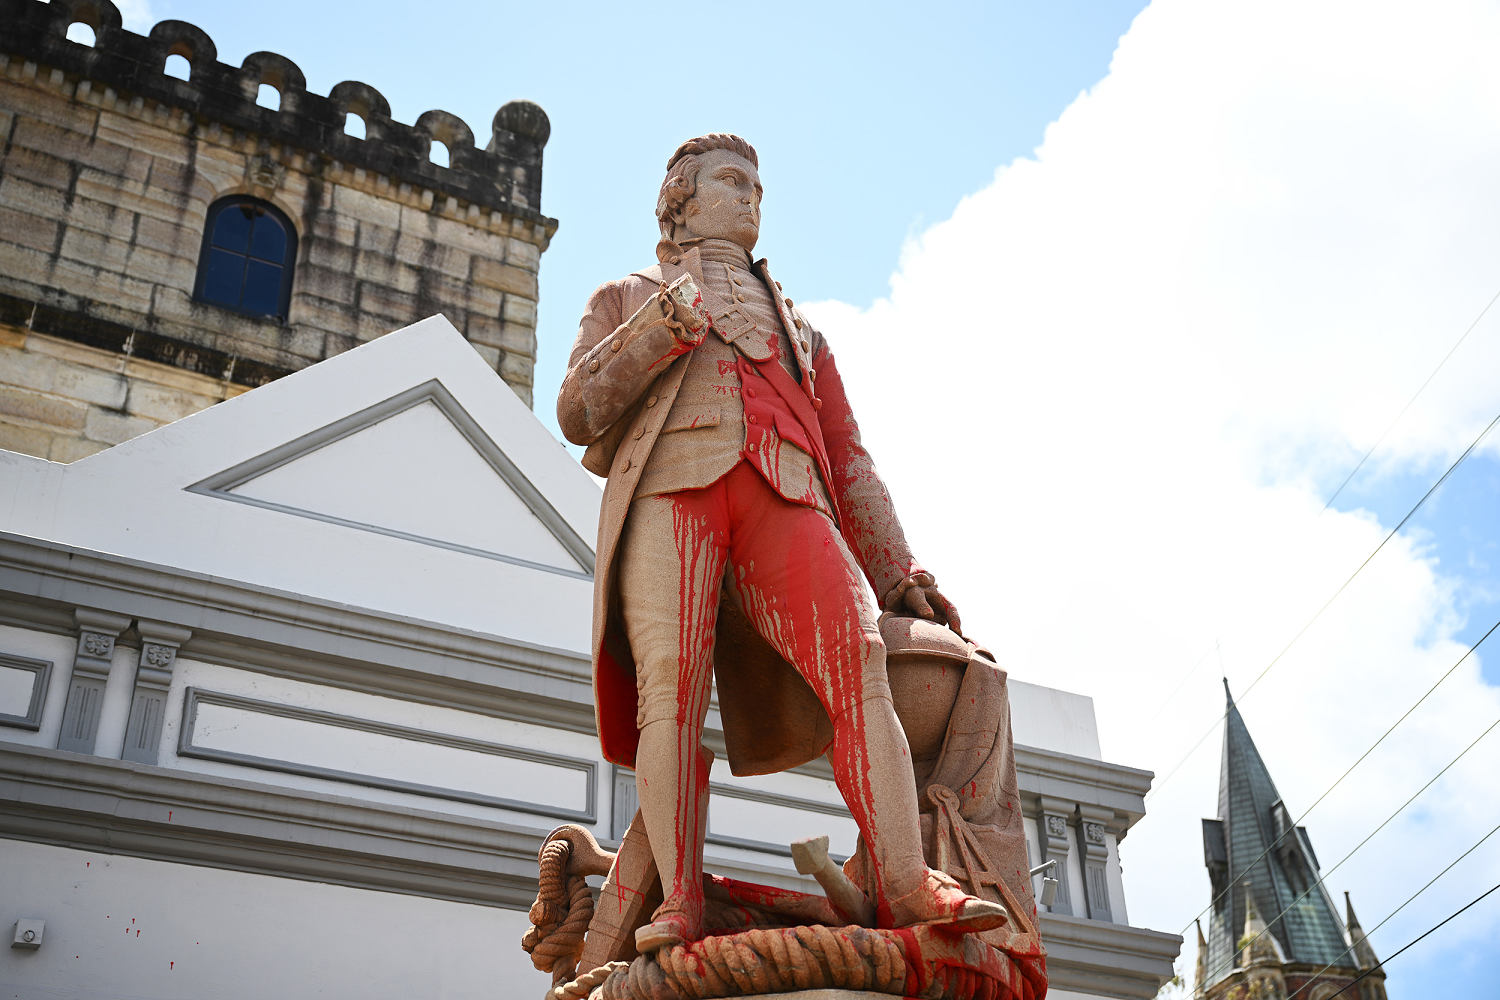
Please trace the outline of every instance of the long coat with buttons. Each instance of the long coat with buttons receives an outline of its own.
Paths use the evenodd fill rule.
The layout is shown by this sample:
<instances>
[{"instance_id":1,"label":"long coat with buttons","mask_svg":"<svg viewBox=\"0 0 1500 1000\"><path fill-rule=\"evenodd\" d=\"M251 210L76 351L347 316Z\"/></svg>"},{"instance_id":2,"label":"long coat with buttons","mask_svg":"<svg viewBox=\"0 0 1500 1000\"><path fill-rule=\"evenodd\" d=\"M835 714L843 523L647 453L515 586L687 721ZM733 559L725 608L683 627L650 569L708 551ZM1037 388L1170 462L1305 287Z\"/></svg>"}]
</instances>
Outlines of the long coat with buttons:
<instances>
[{"instance_id":1,"label":"long coat with buttons","mask_svg":"<svg viewBox=\"0 0 1500 1000\"><path fill-rule=\"evenodd\" d=\"M633 767L637 745L635 667L618 608L618 542L638 482L685 375L688 351L665 318L665 310L640 310L682 274L690 274L704 293L704 306L713 319L710 335L735 343L746 331L737 311L705 288L699 256L691 250L676 263L654 266L600 286L589 299L558 400L558 423L569 441L588 446L582 464L607 479L600 516L594 588L592 651L597 724L604 756L614 763ZM878 597L882 598L907 576L918 571L886 489L863 445L833 358L823 337L778 294L763 260L754 266L771 291L787 331L807 344L795 350L807 397L794 401L805 418L842 533ZM808 762L823 753L831 739L832 725L809 685L759 635L739 611L728 601L721 605L715 651L715 672L729 760L734 774L770 773Z\"/></svg>"}]
</instances>

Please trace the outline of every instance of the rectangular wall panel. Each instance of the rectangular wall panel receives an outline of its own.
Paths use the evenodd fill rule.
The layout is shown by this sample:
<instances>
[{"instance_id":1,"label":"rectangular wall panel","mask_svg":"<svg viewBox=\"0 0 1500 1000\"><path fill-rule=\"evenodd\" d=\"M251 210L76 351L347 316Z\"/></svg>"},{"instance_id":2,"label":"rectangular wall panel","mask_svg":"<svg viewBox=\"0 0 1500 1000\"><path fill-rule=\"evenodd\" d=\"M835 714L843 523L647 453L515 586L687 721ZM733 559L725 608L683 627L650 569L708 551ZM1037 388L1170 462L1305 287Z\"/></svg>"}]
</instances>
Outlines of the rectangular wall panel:
<instances>
[{"instance_id":1,"label":"rectangular wall panel","mask_svg":"<svg viewBox=\"0 0 1500 1000\"><path fill-rule=\"evenodd\" d=\"M39 729L52 666L50 662L0 653L0 725L32 730Z\"/></svg>"},{"instance_id":2,"label":"rectangular wall panel","mask_svg":"<svg viewBox=\"0 0 1500 1000\"><path fill-rule=\"evenodd\" d=\"M186 694L178 755L335 780L588 822L595 820L595 765L593 761L408 728L380 722L189 688Z\"/></svg>"}]
</instances>

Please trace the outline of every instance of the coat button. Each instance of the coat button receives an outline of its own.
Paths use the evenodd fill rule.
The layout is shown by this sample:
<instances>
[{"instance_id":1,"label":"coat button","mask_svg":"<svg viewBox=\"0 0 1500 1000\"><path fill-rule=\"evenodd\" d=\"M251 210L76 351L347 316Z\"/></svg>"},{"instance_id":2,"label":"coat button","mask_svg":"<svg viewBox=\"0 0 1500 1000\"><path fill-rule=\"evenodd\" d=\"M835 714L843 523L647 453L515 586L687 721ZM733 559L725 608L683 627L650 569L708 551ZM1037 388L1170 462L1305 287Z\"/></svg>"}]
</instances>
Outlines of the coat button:
<instances>
[{"instance_id":1,"label":"coat button","mask_svg":"<svg viewBox=\"0 0 1500 1000\"><path fill-rule=\"evenodd\" d=\"M644 435L644 427L637 426L632 434L632 438L638 440Z\"/></svg>"},{"instance_id":2,"label":"coat button","mask_svg":"<svg viewBox=\"0 0 1500 1000\"><path fill-rule=\"evenodd\" d=\"M611 341L610 348L611 352L618 352L622 346L622 340L616 338Z\"/></svg>"},{"instance_id":3,"label":"coat button","mask_svg":"<svg viewBox=\"0 0 1500 1000\"><path fill-rule=\"evenodd\" d=\"M748 451L751 453L756 453L758 449L757 448L757 442L750 442L748 445Z\"/></svg>"},{"instance_id":4,"label":"coat button","mask_svg":"<svg viewBox=\"0 0 1500 1000\"><path fill-rule=\"evenodd\" d=\"M752 424L758 423L758 416L752 413L747 416L747 421Z\"/></svg>"},{"instance_id":5,"label":"coat button","mask_svg":"<svg viewBox=\"0 0 1500 1000\"><path fill-rule=\"evenodd\" d=\"M793 301L789 297L784 299L784 303L788 309L793 309Z\"/></svg>"},{"instance_id":6,"label":"coat button","mask_svg":"<svg viewBox=\"0 0 1500 1000\"><path fill-rule=\"evenodd\" d=\"M621 472L628 472L632 466L632 460L627 458L623 463L621 467Z\"/></svg>"},{"instance_id":7,"label":"coat button","mask_svg":"<svg viewBox=\"0 0 1500 1000\"><path fill-rule=\"evenodd\" d=\"M646 405L648 407L654 407L658 401L658 397L654 395L647 398Z\"/></svg>"},{"instance_id":8,"label":"coat button","mask_svg":"<svg viewBox=\"0 0 1500 1000\"><path fill-rule=\"evenodd\" d=\"M756 398L756 391L752 388L747 387L743 389L744 395L748 398Z\"/></svg>"},{"instance_id":9,"label":"coat button","mask_svg":"<svg viewBox=\"0 0 1500 1000\"><path fill-rule=\"evenodd\" d=\"M596 358L589 362L587 369L590 373L596 372L599 370L600 364L599 360Z\"/></svg>"},{"instance_id":10,"label":"coat button","mask_svg":"<svg viewBox=\"0 0 1500 1000\"><path fill-rule=\"evenodd\" d=\"M804 352L808 352L810 349L810 345L808 341L804 338L798 340L798 342L801 348Z\"/></svg>"},{"instance_id":11,"label":"coat button","mask_svg":"<svg viewBox=\"0 0 1500 1000\"><path fill-rule=\"evenodd\" d=\"M734 298L735 301L742 303L746 301L746 297L740 293L735 293Z\"/></svg>"},{"instance_id":12,"label":"coat button","mask_svg":"<svg viewBox=\"0 0 1500 1000\"><path fill-rule=\"evenodd\" d=\"M810 367L807 371L807 377L811 380L816 380L817 374L815 370Z\"/></svg>"}]
</instances>

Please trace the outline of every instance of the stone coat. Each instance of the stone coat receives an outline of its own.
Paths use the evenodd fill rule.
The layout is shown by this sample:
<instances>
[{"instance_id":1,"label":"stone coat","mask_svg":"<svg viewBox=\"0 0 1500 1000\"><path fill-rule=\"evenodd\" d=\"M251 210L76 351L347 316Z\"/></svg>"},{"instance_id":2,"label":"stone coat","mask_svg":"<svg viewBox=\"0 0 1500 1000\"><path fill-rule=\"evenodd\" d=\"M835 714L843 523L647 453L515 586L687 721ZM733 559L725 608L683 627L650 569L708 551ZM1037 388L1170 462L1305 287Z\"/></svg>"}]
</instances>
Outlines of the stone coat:
<instances>
[{"instance_id":1,"label":"stone coat","mask_svg":"<svg viewBox=\"0 0 1500 1000\"><path fill-rule=\"evenodd\" d=\"M778 380L818 463L840 530L879 598L918 570L886 490L863 446L831 353L823 337L779 295L763 260L754 267L775 301L802 376L800 386L780 368L772 343L781 331L760 331L734 304L722 301L705 287L699 255L691 250L674 263L654 266L601 286L590 296L558 400L559 426L570 441L588 446L582 464L606 480L597 540L592 649L597 723L604 757L615 763L633 767L637 742L635 668L618 609L618 543L630 503L687 372L692 348L664 308L647 304L665 300L664 289L683 274L691 274L704 294L703 306L713 318L709 335L730 344L774 383ZM831 738L831 724L806 681L763 640L728 600L721 607L715 654L715 670L730 765L735 774L769 773L802 764L822 754ZM759 427L762 456L777 430Z\"/></svg>"}]
</instances>

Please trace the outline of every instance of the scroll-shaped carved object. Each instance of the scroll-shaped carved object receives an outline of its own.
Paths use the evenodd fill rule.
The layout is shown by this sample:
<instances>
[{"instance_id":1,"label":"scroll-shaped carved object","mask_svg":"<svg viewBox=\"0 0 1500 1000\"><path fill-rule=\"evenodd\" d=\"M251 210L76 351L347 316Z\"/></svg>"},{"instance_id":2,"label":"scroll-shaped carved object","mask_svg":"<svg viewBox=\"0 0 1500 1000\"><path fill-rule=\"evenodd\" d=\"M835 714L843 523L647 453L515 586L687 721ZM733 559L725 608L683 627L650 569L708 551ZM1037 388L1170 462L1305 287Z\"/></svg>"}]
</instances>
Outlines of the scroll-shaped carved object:
<instances>
[{"instance_id":1,"label":"scroll-shaped carved object","mask_svg":"<svg viewBox=\"0 0 1500 1000\"><path fill-rule=\"evenodd\" d=\"M830 903L843 919L852 924L867 927L875 926L874 908L867 897L828 855L829 838L825 835L796 841L789 846L798 873L813 875L823 889Z\"/></svg>"}]
</instances>

